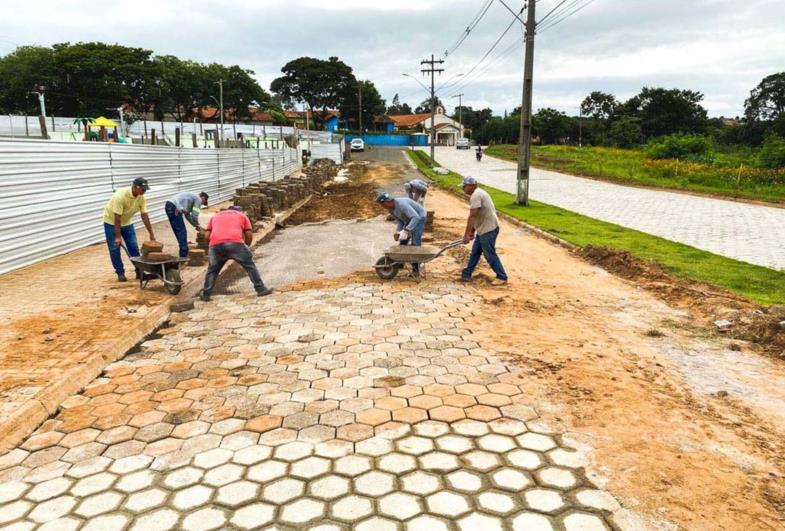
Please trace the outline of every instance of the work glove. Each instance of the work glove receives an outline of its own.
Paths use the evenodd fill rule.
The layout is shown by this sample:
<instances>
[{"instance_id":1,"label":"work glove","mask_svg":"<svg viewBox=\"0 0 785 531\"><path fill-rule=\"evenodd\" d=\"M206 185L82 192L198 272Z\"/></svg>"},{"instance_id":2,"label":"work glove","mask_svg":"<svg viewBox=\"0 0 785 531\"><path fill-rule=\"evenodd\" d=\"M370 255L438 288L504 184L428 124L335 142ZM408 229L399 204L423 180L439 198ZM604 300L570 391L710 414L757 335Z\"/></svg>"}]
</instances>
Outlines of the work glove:
<instances>
[{"instance_id":1,"label":"work glove","mask_svg":"<svg viewBox=\"0 0 785 531\"><path fill-rule=\"evenodd\" d=\"M404 230L399 231L397 240L400 241L404 241L409 240L410 236L410 232L404 229Z\"/></svg>"}]
</instances>

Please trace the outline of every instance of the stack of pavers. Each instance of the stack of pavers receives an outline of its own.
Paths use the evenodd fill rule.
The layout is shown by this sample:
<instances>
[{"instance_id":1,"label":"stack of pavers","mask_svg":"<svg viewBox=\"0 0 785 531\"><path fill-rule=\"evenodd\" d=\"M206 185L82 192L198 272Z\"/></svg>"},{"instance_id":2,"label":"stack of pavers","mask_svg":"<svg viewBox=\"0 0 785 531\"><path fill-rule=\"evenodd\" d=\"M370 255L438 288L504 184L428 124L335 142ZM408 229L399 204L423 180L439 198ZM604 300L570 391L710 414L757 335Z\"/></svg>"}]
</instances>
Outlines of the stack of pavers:
<instances>
[{"instance_id":1,"label":"stack of pavers","mask_svg":"<svg viewBox=\"0 0 785 531\"><path fill-rule=\"evenodd\" d=\"M141 253L143 258L152 261L163 262L171 260L172 256L166 253L163 253L163 243L155 241L144 241L141 247Z\"/></svg>"},{"instance_id":2,"label":"stack of pavers","mask_svg":"<svg viewBox=\"0 0 785 531\"><path fill-rule=\"evenodd\" d=\"M233 200L234 205L241 206L253 224L273 218L276 211L281 211L290 208L313 193L321 193L322 184L327 181L333 179L337 173L337 167L333 161L326 159L320 159L310 166L304 169L302 175L289 176L279 181L255 183L236 190Z\"/></svg>"}]
</instances>

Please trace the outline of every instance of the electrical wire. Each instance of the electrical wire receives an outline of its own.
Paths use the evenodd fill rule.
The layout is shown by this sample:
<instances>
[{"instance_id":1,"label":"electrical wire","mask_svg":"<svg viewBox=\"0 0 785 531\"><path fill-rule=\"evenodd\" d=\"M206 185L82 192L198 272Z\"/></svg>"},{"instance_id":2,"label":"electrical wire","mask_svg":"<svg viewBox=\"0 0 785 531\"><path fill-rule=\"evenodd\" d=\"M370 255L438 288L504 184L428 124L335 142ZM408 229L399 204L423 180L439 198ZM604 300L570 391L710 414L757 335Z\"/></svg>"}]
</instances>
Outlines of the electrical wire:
<instances>
[{"instance_id":1,"label":"electrical wire","mask_svg":"<svg viewBox=\"0 0 785 531\"><path fill-rule=\"evenodd\" d=\"M514 18L492 45L481 58L458 82L452 85L448 85L441 87L441 90L445 90L451 86L460 86L466 78L472 75L472 74L488 57L492 53L514 25L517 20ZM524 12L522 8L520 12Z\"/></svg>"},{"instance_id":2,"label":"electrical wire","mask_svg":"<svg viewBox=\"0 0 785 531\"><path fill-rule=\"evenodd\" d=\"M569 0L561 0L557 5L546 14L543 18L538 21L538 24L542 24L544 22L555 12L564 4Z\"/></svg>"},{"instance_id":3,"label":"electrical wire","mask_svg":"<svg viewBox=\"0 0 785 531\"><path fill-rule=\"evenodd\" d=\"M458 86L454 87L453 90L457 92L464 90L481 79L483 74L497 66L503 63L506 58L513 52L521 49L524 40L520 38L514 41L498 55L494 59L492 62L481 68L473 78Z\"/></svg>"},{"instance_id":4,"label":"electrical wire","mask_svg":"<svg viewBox=\"0 0 785 531\"><path fill-rule=\"evenodd\" d=\"M444 53L443 58L445 58L456 51L463 43L474 29L484 17L492 5L494 0L487 0L486 4L484 4L464 31L453 44Z\"/></svg>"},{"instance_id":5,"label":"electrical wire","mask_svg":"<svg viewBox=\"0 0 785 531\"><path fill-rule=\"evenodd\" d=\"M581 5L580 0L576 0L570 7L566 8L569 10L572 6L573 8L568 12L563 11L561 16L553 20L541 28L538 29L540 33L552 28L567 19L573 16L587 7L592 4L596 0L585 0Z\"/></svg>"}]
</instances>

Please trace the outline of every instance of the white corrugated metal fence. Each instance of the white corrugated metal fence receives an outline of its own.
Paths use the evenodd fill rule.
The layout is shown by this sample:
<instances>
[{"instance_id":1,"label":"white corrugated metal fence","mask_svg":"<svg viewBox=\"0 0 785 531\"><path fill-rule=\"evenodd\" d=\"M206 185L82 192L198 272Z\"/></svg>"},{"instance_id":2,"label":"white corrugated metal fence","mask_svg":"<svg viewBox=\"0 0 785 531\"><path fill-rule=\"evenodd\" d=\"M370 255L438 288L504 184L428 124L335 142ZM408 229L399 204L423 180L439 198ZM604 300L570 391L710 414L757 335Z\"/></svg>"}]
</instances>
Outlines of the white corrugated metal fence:
<instances>
[{"instance_id":1,"label":"white corrugated metal fence","mask_svg":"<svg viewBox=\"0 0 785 531\"><path fill-rule=\"evenodd\" d=\"M301 164L300 151L289 147L279 150L232 149L195 149L91 142L83 143L4 139L0 141L0 274L104 240L102 216L104 207L115 189L130 186L133 179L140 176L148 179L151 189L146 195L150 217L154 222L165 219L164 204L177 191L206 191L214 203L229 199L236 189L253 182L277 180L297 170Z\"/></svg>"}]
</instances>

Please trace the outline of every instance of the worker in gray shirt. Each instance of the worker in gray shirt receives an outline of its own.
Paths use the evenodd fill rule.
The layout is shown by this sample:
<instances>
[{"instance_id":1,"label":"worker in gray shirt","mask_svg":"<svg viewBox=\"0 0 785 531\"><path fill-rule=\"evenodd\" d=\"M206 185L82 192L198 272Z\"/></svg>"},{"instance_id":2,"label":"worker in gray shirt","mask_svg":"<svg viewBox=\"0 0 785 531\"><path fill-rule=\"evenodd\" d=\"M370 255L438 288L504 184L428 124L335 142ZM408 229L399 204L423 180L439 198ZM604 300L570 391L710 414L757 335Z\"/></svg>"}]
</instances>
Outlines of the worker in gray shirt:
<instances>
[{"instance_id":1,"label":"worker in gray shirt","mask_svg":"<svg viewBox=\"0 0 785 531\"><path fill-rule=\"evenodd\" d=\"M499 224L494 203L489 194L478 186L477 180L473 177L467 176L463 178L462 187L464 193L470 196L469 203L470 209L463 240L465 244L474 241L466 268L462 271L461 280L470 281L473 273L479 262L481 256L484 256L496 276L491 285L507 285L508 277L496 250L496 242L499 232Z\"/></svg>"},{"instance_id":2,"label":"worker in gray shirt","mask_svg":"<svg viewBox=\"0 0 785 531\"><path fill-rule=\"evenodd\" d=\"M191 192L180 192L167 201L165 205L165 211L173 231L178 242L180 257L188 257L188 250L187 231L184 221L184 217L194 227L198 230L202 230L199 224L199 216L202 206L207 206L209 197L206 192L202 192L198 195Z\"/></svg>"},{"instance_id":3,"label":"worker in gray shirt","mask_svg":"<svg viewBox=\"0 0 785 531\"><path fill-rule=\"evenodd\" d=\"M424 231L426 218L426 213L423 207L413 200L406 197L400 197L394 198L389 193L383 192L377 198L377 202L390 212L397 224L394 239L401 245L405 245L422 246L422 236ZM419 277L420 268L418 263L412 263L412 277Z\"/></svg>"},{"instance_id":4,"label":"worker in gray shirt","mask_svg":"<svg viewBox=\"0 0 785 531\"><path fill-rule=\"evenodd\" d=\"M425 197L428 190L428 184L424 181L420 179L414 179L404 184L404 189L408 197L414 201L424 206Z\"/></svg>"}]
</instances>

